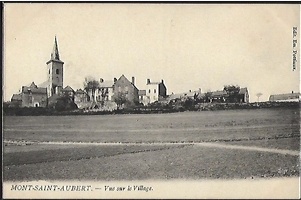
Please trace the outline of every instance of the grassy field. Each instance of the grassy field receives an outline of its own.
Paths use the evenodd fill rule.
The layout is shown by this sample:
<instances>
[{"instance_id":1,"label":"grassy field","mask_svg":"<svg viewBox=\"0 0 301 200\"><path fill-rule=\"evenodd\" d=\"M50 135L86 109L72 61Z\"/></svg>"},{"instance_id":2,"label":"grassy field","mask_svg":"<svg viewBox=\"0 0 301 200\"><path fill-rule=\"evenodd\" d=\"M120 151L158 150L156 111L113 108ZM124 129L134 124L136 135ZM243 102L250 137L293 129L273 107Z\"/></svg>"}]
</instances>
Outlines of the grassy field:
<instances>
[{"instance_id":1,"label":"grassy field","mask_svg":"<svg viewBox=\"0 0 301 200\"><path fill-rule=\"evenodd\" d=\"M4 118L4 145L3 176L4 180L115 180L176 179L247 178L295 176L299 176L300 126L300 111L293 109L261 109L257 110L246 110L203 112L190 112L166 114L158 114L82 116L42 116L34 117L8 116ZM209 142L209 146L202 146L195 143ZM240 148L231 148L237 146L252 147L248 149ZM221 144L220 147L213 144ZM225 144L228 148L222 148Z\"/></svg>"}]
</instances>

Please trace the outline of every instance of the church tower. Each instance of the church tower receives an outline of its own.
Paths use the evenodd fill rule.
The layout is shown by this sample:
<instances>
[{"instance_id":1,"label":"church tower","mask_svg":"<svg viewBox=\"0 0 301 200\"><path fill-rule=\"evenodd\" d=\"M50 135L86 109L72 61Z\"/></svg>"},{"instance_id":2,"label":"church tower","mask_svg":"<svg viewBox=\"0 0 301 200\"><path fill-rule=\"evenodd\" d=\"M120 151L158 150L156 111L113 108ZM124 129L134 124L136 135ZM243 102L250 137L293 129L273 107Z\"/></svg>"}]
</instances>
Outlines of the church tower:
<instances>
[{"instance_id":1,"label":"church tower","mask_svg":"<svg viewBox=\"0 0 301 200\"><path fill-rule=\"evenodd\" d=\"M57 42L56 35L55 37L54 46L52 51L50 60L46 63L47 65L47 73L48 80L47 89L48 97L52 96L52 95L56 94L60 95L63 88L63 66L64 62L60 60Z\"/></svg>"}]
</instances>

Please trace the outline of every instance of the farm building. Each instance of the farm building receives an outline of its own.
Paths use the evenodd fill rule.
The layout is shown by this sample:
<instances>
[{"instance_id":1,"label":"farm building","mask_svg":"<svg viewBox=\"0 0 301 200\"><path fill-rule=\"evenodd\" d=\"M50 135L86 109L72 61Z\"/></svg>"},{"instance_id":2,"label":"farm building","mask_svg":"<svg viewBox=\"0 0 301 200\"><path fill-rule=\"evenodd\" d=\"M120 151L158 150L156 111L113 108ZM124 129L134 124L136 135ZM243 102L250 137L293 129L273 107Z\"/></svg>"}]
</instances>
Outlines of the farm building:
<instances>
[{"instance_id":1,"label":"farm building","mask_svg":"<svg viewBox=\"0 0 301 200\"><path fill-rule=\"evenodd\" d=\"M280 94L270 95L269 100L269 101L276 102L296 102L300 101L300 93L296 93L292 92L293 93Z\"/></svg>"},{"instance_id":2,"label":"farm building","mask_svg":"<svg viewBox=\"0 0 301 200\"><path fill-rule=\"evenodd\" d=\"M38 87L33 81L30 85L26 86L22 86L21 92L18 94L13 94L12 99L11 97L12 106L29 107L46 107L48 103L47 94L47 89L45 88Z\"/></svg>"}]
</instances>

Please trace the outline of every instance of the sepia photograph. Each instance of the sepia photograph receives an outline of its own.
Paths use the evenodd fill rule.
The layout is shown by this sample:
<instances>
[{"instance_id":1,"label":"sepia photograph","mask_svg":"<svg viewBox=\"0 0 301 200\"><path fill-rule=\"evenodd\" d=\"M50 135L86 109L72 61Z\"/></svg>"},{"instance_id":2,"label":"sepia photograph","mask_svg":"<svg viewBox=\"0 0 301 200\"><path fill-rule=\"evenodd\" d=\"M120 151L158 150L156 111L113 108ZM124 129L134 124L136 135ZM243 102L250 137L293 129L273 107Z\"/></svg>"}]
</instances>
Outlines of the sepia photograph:
<instances>
[{"instance_id":1,"label":"sepia photograph","mask_svg":"<svg viewBox=\"0 0 301 200\"><path fill-rule=\"evenodd\" d=\"M300 4L291 4L143 3L25 3L4 2L3 9L2 109L3 113L2 150L3 198L26 199L60 199L159 198L208 199L213 198L268 199L300 199L300 43Z\"/></svg>"}]
</instances>

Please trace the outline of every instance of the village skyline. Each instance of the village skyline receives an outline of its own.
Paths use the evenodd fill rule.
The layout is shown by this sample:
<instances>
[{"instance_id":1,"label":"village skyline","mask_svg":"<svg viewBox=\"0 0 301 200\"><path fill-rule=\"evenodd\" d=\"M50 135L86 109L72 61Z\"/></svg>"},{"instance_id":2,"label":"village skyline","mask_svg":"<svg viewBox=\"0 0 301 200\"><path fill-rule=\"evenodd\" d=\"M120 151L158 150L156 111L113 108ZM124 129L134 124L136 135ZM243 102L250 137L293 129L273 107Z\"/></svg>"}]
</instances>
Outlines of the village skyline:
<instances>
[{"instance_id":1,"label":"village skyline","mask_svg":"<svg viewBox=\"0 0 301 200\"><path fill-rule=\"evenodd\" d=\"M7 4L5 8L4 73L4 101L9 101L12 95L18 91L22 85L27 85L33 81L38 84L46 81L47 68L46 63L49 59L55 34L57 36L61 60L65 62L64 69L64 87L68 85L75 89L83 88L84 77L93 76L97 81L101 78L108 80L119 77L123 74L128 78L135 77L136 84L139 89L143 89L148 78L155 82L163 79L167 87L167 94L187 92L201 88L202 92L222 90L224 85L235 85L248 88L251 102L257 101L256 93L263 93L260 101L267 101L271 94L299 92L300 75L298 66L296 71L292 71L292 27L299 27L299 7L294 5L166 5L88 4L84 5L70 4ZM222 14L219 9L224 9ZM76 19L76 23L71 22Z\"/></svg>"}]
</instances>

